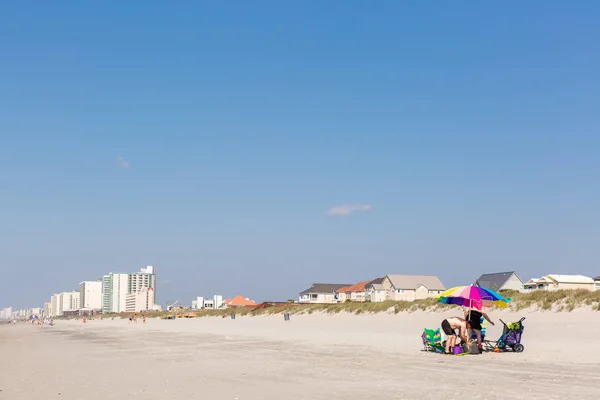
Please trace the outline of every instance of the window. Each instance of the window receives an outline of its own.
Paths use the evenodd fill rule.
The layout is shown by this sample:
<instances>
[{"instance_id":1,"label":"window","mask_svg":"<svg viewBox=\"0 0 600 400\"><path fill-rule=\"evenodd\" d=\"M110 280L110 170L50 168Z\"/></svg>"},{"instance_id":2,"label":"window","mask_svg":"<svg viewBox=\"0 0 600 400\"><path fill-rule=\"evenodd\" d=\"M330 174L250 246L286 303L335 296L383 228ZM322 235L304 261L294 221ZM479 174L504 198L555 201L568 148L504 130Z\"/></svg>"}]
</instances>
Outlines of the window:
<instances>
[{"instance_id":1,"label":"window","mask_svg":"<svg viewBox=\"0 0 600 400\"><path fill-rule=\"evenodd\" d=\"M404 289L397 289L396 292L397 293L401 294L404 293Z\"/></svg>"}]
</instances>

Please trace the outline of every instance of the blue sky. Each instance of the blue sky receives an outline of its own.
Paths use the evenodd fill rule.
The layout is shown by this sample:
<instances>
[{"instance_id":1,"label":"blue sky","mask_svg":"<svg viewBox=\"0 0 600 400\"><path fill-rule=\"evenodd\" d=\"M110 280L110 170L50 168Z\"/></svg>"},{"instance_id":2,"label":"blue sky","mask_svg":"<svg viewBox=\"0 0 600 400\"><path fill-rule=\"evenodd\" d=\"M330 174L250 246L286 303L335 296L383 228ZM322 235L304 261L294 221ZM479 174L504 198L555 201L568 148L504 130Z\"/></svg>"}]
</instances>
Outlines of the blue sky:
<instances>
[{"instance_id":1,"label":"blue sky","mask_svg":"<svg viewBox=\"0 0 600 400\"><path fill-rule=\"evenodd\" d=\"M436 273L447 286L472 282L482 272L517 270L524 279L548 273L599 274L600 79L600 4L594 2L531 1L496 4L438 2L358 1L161 2L37 4L0 4L0 269L0 306L40 306L54 292L75 289L80 281L154 265L158 271L158 302L178 300L188 304L196 295L239 294L261 300L294 298L314 282L352 283L392 273ZM345 215L328 215L328 209L352 204Z\"/></svg>"}]
</instances>

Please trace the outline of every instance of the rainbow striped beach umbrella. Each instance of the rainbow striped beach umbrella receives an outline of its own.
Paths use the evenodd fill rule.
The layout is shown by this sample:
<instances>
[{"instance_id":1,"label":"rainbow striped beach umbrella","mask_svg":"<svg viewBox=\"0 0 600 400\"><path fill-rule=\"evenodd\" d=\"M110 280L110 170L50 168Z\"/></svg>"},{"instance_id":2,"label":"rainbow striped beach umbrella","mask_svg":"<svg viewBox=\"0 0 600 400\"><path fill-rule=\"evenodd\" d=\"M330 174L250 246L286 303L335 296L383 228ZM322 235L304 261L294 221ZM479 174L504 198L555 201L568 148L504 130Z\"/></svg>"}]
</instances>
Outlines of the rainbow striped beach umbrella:
<instances>
[{"instance_id":1,"label":"rainbow striped beach umbrella","mask_svg":"<svg viewBox=\"0 0 600 400\"><path fill-rule=\"evenodd\" d=\"M436 299L443 304L452 304L467 307L475 308L480 310L484 307L489 307L494 306L502 308L506 308L508 303L513 300L509 298L505 298L496 292L489 289L472 285L467 286L460 286L449 289L437 296Z\"/></svg>"}]
</instances>

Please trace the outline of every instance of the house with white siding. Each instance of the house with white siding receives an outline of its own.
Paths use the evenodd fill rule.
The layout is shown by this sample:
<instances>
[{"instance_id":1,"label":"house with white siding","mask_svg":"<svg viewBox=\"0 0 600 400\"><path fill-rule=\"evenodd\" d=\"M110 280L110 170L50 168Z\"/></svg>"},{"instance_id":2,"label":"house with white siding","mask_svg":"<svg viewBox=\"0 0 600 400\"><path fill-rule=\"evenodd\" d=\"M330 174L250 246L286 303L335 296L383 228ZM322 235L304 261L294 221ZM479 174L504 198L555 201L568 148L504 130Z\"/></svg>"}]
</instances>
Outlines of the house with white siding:
<instances>
[{"instance_id":1,"label":"house with white siding","mask_svg":"<svg viewBox=\"0 0 600 400\"><path fill-rule=\"evenodd\" d=\"M383 279L381 284L385 293L385 300L404 301L413 301L437 296L447 289L445 287L437 276L419 275L388 274Z\"/></svg>"},{"instance_id":2,"label":"house with white siding","mask_svg":"<svg viewBox=\"0 0 600 400\"><path fill-rule=\"evenodd\" d=\"M551 274L538 278L531 279L524 284L525 291L542 290L546 290L550 291L568 289L580 289L592 291L595 290L595 281L593 278L581 275L569 275Z\"/></svg>"},{"instance_id":3,"label":"house with white siding","mask_svg":"<svg viewBox=\"0 0 600 400\"><path fill-rule=\"evenodd\" d=\"M311 287L299 293L299 303L320 304L333 304L338 302L338 296L337 291L342 288L351 286L351 284L341 284L319 283L314 283Z\"/></svg>"},{"instance_id":4,"label":"house with white siding","mask_svg":"<svg viewBox=\"0 0 600 400\"><path fill-rule=\"evenodd\" d=\"M365 302L366 298L365 287L370 281L363 281L350 286L344 287L335 291L338 295L338 302L352 301L355 302Z\"/></svg>"},{"instance_id":5,"label":"house with white siding","mask_svg":"<svg viewBox=\"0 0 600 400\"><path fill-rule=\"evenodd\" d=\"M365 285L365 300L372 302L382 302L386 300L386 291L382 284L384 278L378 278L371 281Z\"/></svg>"}]
</instances>

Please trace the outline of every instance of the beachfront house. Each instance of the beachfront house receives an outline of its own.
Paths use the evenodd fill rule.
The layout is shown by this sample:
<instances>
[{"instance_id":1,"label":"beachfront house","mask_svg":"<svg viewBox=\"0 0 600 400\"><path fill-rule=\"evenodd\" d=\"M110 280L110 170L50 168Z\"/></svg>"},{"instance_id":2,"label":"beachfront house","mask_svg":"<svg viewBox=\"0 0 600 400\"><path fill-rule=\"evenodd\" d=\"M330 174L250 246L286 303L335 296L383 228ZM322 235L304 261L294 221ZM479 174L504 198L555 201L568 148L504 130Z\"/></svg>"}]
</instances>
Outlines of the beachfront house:
<instances>
[{"instance_id":1,"label":"beachfront house","mask_svg":"<svg viewBox=\"0 0 600 400\"><path fill-rule=\"evenodd\" d=\"M338 302L352 301L357 302L365 302L365 285L371 281L363 281L365 282L360 282L353 285L341 288L336 291L338 295Z\"/></svg>"},{"instance_id":2,"label":"beachfront house","mask_svg":"<svg viewBox=\"0 0 600 400\"><path fill-rule=\"evenodd\" d=\"M341 284L319 283L315 283L309 288L299 293L299 303L322 304L333 304L338 302L338 295L336 291L342 288L352 286L349 284Z\"/></svg>"},{"instance_id":3,"label":"beachfront house","mask_svg":"<svg viewBox=\"0 0 600 400\"><path fill-rule=\"evenodd\" d=\"M600 290L600 276L598 276L594 278L594 290Z\"/></svg>"},{"instance_id":4,"label":"beachfront house","mask_svg":"<svg viewBox=\"0 0 600 400\"><path fill-rule=\"evenodd\" d=\"M390 274L384 277L382 284L385 291L385 299L397 301L411 301L434 297L446 290L444 286L437 276Z\"/></svg>"},{"instance_id":5,"label":"beachfront house","mask_svg":"<svg viewBox=\"0 0 600 400\"><path fill-rule=\"evenodd\" d=\"M475 286L477 286L493 290L493 291L497 292L501 290L510 290L523 291L523 282L516 272L510 271L511 272L506 272L485 274L481 275L477 281L475 282Z\"/></svg>"},{"instance_id":6,"label":"beachfront house","mask_svg":"<svg viewBox=\"0 0 600 400\"><path fill-rule=\"evenodd\" d=\"M378 278L371 281L365 285L365 300L372 302L382 302L386 300L386 291L382 284L384 278Z\"/></svg>"},{"instance_id":7,"label":"beachfront house","mask_svg":"<svg viewBox=\"0 0 600 400\"><path fill-rule=\"evenodd\" d=\"M192 302L192 309L196 310L200 310L205 309L214 310L223 308L224 303L222 295L214 295L212 298L199 296Z\"/></svg>"},{"instance_id":8,"label":"beachfront house","mask_svg":"<svg viewBox=\"0 0 600 400\"><path fill-rule=\"evenodd\" d=\"M552 274L537 278L532 278L523 285L525 291L542 290L546 290L550 291L554 290L573 289L582 289L592 291L595 289L595 282L593 278L588 277L581 275L567 275Z\"/></svg>"},{"instance_id":9,"label":"beachfront house","mask_svg":"<svg viewBox=\"0 0 600 400\"><path fill-rule=\"evenodd\" d=\"M234 297L233 298L224 300L223 304L224 304L226 308L235 307L242 307L255 306L257 305L254 301L244 297L240 295L238 295Z\"/></svg>"}]
</instances>

